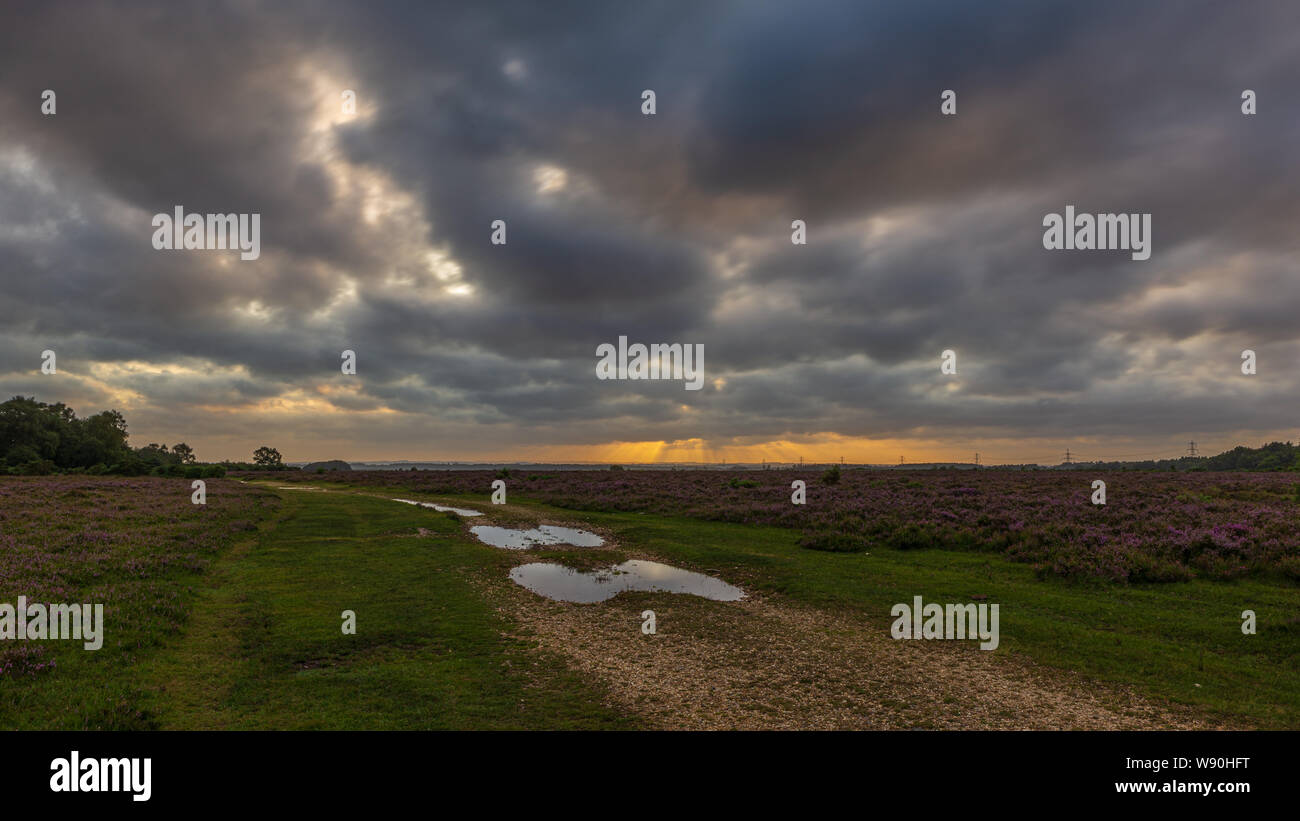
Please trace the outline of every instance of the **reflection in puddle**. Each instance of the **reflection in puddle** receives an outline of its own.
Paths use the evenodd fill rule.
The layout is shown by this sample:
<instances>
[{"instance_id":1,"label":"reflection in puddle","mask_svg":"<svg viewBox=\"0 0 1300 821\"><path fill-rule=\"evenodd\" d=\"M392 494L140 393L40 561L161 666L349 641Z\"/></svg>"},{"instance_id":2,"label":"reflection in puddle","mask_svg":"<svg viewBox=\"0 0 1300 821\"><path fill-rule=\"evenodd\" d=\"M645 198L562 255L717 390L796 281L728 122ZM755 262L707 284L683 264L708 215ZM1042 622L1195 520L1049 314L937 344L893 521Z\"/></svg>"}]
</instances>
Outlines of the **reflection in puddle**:
<instances>
[{"instance_id":1,"label":"reflection in puddle","mask_svg":"<svg viewBox=\"0 0 1300 821\"><path fill-rule=\"evenodd\" d=\"M480 511L443 506L436 504L403 499L391 499L394 501L430 508L440 512L452 512L465 517L474 517L484 515Z\"/></svg>"},{"instance_id":2,"label":"reflection in puddle","mask_svg":"<svg viewBox=\"0 0 1300 821\"><path fill-rule=\"evenodd\" d=\"M523 549L535 546L556 545L568 545L580 547L594 547L604 545L604 540L599 536L589 532L571 528L547 525L542 525L535 529L521 530L492 526L475 526L470 529L472 534L485 544L508 549Z\"/></svg>"},{"instance_id":3,"label":"reflection in puddle","mask_svg":"<svg viewBox=\"0 0 1300 821\"><path fill-rule=\"evenodd\" d=\"M531 563L514 568L509 574L512 580L535 593L557 601L587 603L605 601L624 591L687 593L719 601L737 601L745 595L741 589L710 576L651 561L631 560L610 568L597 571L583 571L553 563Z\"/></svg>"}]
</instances>

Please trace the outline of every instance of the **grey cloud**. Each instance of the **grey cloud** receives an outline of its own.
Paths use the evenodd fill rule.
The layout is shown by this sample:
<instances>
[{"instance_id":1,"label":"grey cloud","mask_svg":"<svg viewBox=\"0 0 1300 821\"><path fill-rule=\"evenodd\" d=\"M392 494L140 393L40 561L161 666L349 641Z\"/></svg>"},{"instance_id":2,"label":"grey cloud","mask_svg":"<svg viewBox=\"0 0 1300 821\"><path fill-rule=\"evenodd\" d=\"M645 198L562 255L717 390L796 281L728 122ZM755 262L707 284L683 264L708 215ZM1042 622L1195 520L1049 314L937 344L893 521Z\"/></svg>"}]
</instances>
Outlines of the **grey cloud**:
<instances>
[{"instance_id":1,"label":"grey cloud","mask_svg":"<svg viewBox=\"0 0 1300 821\"><path fill-rule=\"evenodd\" d=\"M29 376L40 348L55 344L68 362L209 362L242 375L125 377L112 387L144 394L143 424L165 424L168 410L215 403L237 408L299 390L347 411L398 410L392 431L357 422L355 455L413 434L439 448L479 426L493 443L595 443L614 439L771 437L820 431L854 435L1162 435L1169 430L1280 429L1291 423L1271 406L1226 412L1213 381L1157 382L1127 373L1130 350L1152 351L1176 371L1193 363L1178 346L1245 338L1277 357L1298 347L1290 260L1297 249L1294 145L1300 131L1294 4L1063 4L1012 1L991 10L955 1L882 6L847 2L616 7L610 4L234 4L195 11L175 4L23 5L0 36L0 158L30 154L35 171L0 164L0 309L6 320L0 371L11 392L50 390ZM309 64L353 88L375 115L334 127L339 164L381 175L416 204L414 210L371 224L324 158L306 154L315 115ZM594 377L595 346L619 337L705 343L707 377L726 377L725 387L686 393L679 384L600 383ZM179 203L189 210L263 214L263 259L223 267L218 254L154 252L147 217ZM1151 211L1156 229L1153 259L1043 251L1040 219L1070 203L1089 211ZM455 298L423 266L424 249L446 249L474 294ZM541 164L566 169L571 188L539 198L530 173ZM938 393L938 353L959 350L963 390ZM1300 380L1273 369L1265 393L1276 406L1300 398ZM359 352L357 392L334 392L342 348ZM864 225L905 214L917 221L871 241ZM939 90L959 90L958 117L938 115ZM57 117L39 115L40 89L59 91ZM658 91L660 115L640 116L640 89ZM1260 114L1239 115L1241 88L1260 93ZM809 220L810 245L790 246L789 223ZM112 397L68 382L65 389L97 407ZM508 220L508 246L488 244L490 221ZM258 426L204 417L216 429L245 432ZM725 251L741 263L729 276L714 261ZM321 418L319 428L337 436L347 421ZM358 297L324 312L350 283ZM508 59L526 66L517 78L502 71ZM253 304L270 313L264 322L244 313Z\"/></svg>"}]
</instances>

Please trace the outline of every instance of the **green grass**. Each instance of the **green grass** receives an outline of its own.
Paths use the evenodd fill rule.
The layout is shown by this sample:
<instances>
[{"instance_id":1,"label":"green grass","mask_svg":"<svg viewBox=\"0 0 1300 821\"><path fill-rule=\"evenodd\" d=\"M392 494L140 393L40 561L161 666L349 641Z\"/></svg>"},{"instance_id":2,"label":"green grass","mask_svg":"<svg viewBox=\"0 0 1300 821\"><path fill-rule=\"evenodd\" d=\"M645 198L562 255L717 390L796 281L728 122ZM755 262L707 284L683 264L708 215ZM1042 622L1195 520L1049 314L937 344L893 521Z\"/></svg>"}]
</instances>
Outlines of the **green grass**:
<instances>
[{"instance_id":1,"label":"green grass","mask_svg":"<svg viewBox=\"0 0 1300 821\"><path fill-rule=\"evenodd\" d=\"M638 553L704 572L783 601L862 615L876 630L888 631L891 606L920 594L927 602L966 602L979 595L1000 606L1001 653L1013 653L1223 717L1235 725L1300 728L1300 587L1281 579L1130 586L1087 586L1037 577L1031 568L992 554L931 549L841 554L800 549L798 531L628 513L588 513L550 508L512 494L510 506L492 507L486 494L457 497L362 489L357 493L280 492L279 511L226 550L213 567L182 594L191 607L181 633L148 637L135 655L75 653L56 671L23 680L0 680L0 727L261 729L632 728L638 721L606 705L606 690L522 639L493 599L510 568L526 560L550 560L584 566L604 564ZM476 544L455 517L387 501L393 495L480 508L499 522L529 523L540 518L586 524L614 535L616 548L597 551L535 551L525 556ZM1240 612L1256 611L1259 634L1242 635ZM356 611L357 635L342 635L340 613ZM713 603L684 598L679 606L709 608Z\"/></svg>"},{"instance_id":2,"label":"green grass","mask_svg":"<svg viewBox=\"0 0 1300 821\"><path fill-rule=\"evenodd\" d=\"M864 554L823 552L798 547L798 531L632 513L601 513L554 509L513 493L507 509L486 505L487 495L437 496L415 493L407 497L490 509L495 518L526 520L531 516L580 521L610 530L626 550L638 549L697 570L716 571L724 580L815 607L861 613L888 630L890 607L920 594L926 602L967 602L977 595L1000 605L1000 653L1019 653L1045 665L1079 672L1100 681L1131 686L1143 694L1190 706L1235 723L1266 728L1300 729L1300 586L1283 578L1134 585L1088 585L1037 576L1032 568L991 553L929 549L900 551L881 547ZM537 557L586 567L616 557L603 550L599 556L544 552ZM1243 635L1241 612L1253 609L1257 619L1256 635Z\"/></svg>"},{"instance_id":3,"label":"green grass","mask_svg":"<svg viewBox=\"0 0 1300 821\"><path fill-rule=\"evenodd\" d=\"M890 607L920 594L926 602L967 602L977 595L1000 605L1000 652L1020 653L1044 664L1080 672L1099 680L1136 686L1139 691L1256 727L1300 728L1300 587L1285 581L1192 582L1134 586L1088 586L1037 577L1030 567L990 554L940 550L873 550L866 554L830 553L799 548L797 531L631 514L583 513L580 519L614 530L626 548L638 548L697 569L714 569L727 581L822 608L858 611L888 630ZM1257 613L1257 635L1243 635L1240 614L1248 608Z\"/></svg>"},{"instance_id":4,"label":"green grass","mask_svg":"<svg viewBox=\"0 0 1300 821\"><path fill-rule=\"evenodd\" d=\"M472 542L453 518L371 497L284 492L284 517L253 545L224 562L200 603L187 638L143 671L152 688L151 709L160 727L250 729L414 729L615 728L635 725L603 704L603 693L550 657L506 635L511 628L482 593L481 580L496 571L501 556ZM356 612L357 635L341 633L343 610ZM416 538L419 526L435 534Z\"/></svg>"}]
</instances>

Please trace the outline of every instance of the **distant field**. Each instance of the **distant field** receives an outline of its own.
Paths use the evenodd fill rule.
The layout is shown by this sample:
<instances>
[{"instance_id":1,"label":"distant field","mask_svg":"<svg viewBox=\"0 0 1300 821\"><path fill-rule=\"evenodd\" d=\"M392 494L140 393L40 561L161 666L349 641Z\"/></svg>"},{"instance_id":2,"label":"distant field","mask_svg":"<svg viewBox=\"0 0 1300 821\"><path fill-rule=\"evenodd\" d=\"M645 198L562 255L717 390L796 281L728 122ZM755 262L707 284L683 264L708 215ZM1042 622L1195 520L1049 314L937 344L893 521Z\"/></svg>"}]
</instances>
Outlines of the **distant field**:
<instances>
[{"instance_id":1,"label":"distant field","mask_svg":"<svg viewBox=\"0 0 1300 821\"><path fill-rule=\"evenodd\" d=\"M849 553L883 547L906 549L936 548L997 552L1034 566L1040 573L1071 579L1129 582L1155 582L1271 576L1300 581L1300 473L1193 473L981 470L891 471L845 470L834 484L822 480L822 471L681 471L512 471L507 482L510 492L553 506L578 510L643 512L800 529L805 545ZM496 471L367 471L324 474L284 473L286 481L340 480L357 487L392 487L434 493L488 496ZM791 504L791 483L798 478L807 482L807 504ZM1093 480L1106 482L1107 504L1098 507L1090 502Z\"/></svg>"}]
</instances>

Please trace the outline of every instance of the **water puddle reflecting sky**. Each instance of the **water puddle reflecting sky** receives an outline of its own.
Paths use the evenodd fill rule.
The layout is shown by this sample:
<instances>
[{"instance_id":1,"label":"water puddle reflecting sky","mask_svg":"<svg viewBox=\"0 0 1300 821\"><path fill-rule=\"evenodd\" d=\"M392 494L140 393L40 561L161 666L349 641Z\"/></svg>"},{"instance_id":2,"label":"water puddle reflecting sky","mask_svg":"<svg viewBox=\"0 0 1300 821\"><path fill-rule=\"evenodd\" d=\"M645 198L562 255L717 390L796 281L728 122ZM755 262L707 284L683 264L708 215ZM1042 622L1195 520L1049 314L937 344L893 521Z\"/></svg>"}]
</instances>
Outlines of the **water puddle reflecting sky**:
<instances>
[{"instance_id":1,"label":"water puddle reflecting sky","mask_svg":"<svg viewBox=\"0 0 1300 821\"><path fill-rule=\"evenodd\" d=\"M470 528L471 533L482 542L497 547L511 549L524 549L537 546L560 545L567 545L579 547L596 547L604 544L604 540L598 535L578 529L547 525L542 525L535 529L521 530L483 525Z\"/></svg>"},{"instance_id":2,"label":"water puddle reflecting sky","mask_svg":"<svg viewBox=\"0 0 1300 821\"><path fill-rule=\"evenodd\" d=\"M465 517L475 517L484 515L481 511L444 506L432 503L403 499L391 499L393 501L430 508L440 512L452 512Z\"/></svg>"},{"instance_id":3,"label":"water puddle reflecting sky","mask_svg":"<svg viewBox=\"0 0 1300 821\"><path fill-rule=\"evenodd\" d=\"M511 569L510 578L518 584L538 594L554 600L579 603L593 603L607 600L624 591L662 592L691 594L718 601L737 601L746 595L741 589L713 577L652 561L631 560L603 570L584 571L554 563L530 563Z\"/></svg>"}]
</instances>

